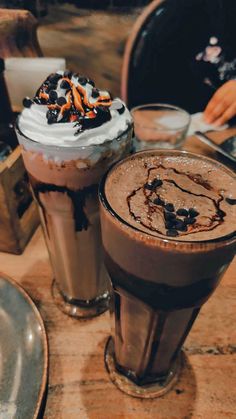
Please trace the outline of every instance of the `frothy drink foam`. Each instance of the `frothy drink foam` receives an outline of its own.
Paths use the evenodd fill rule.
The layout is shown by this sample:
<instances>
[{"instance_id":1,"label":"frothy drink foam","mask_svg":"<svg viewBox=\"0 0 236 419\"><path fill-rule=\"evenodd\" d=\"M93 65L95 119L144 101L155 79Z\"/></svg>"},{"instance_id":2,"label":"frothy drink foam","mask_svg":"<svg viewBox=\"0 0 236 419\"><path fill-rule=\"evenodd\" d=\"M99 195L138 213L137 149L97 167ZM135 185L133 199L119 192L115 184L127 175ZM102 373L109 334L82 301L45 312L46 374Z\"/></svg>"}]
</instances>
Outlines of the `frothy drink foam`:
<instances>
[{"instance_id":1,"label":"frothy drink foam","mask_svg":"<svg viewBox=\"0 0 236 419\"><path fill-rule=\"evenodd\" d=\"M209 160L186 156L156 156L148 153L146 156L140 155L123 164L110 174L107 180L105 192L109 203L115 212L125 221L139 230L157 237L169 238L174 237L182 241L198 241L215 239L230 234L235 230L232 221L236 216L236 206L232 205L234 198L231 192L236 190L236 182L231 173L218 167Z\"/></svg>"}]
</instances>

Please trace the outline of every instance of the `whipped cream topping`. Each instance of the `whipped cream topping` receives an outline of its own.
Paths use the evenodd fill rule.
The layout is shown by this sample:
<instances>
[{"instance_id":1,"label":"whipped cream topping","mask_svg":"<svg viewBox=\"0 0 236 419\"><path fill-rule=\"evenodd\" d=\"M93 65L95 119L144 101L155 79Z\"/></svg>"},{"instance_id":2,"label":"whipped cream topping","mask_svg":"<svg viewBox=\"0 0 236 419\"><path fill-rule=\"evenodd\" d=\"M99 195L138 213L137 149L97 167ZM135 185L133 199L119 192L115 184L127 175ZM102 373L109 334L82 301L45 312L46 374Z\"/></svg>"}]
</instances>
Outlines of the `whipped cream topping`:
<instances>
[{"instance_id":1,"label":"whipped cream topping","mask_svg":"<svg viewBox=\"0 0 236 419\"><path fill-rule=\"evenodd\" d=\"M36 93L33 99L26 98L22 101L25 108L22 112L19 118L19 127L23 134L37 142L48 145L69 146L85 146L99 144L112 140L117 137L131 125L132 121L130 113L123 102L117 98L113 100L109 92L96 89L93 81L89 79L67 71L59 71L56 73L52 74L45 80Z\"/></svg>"}]
</instances>

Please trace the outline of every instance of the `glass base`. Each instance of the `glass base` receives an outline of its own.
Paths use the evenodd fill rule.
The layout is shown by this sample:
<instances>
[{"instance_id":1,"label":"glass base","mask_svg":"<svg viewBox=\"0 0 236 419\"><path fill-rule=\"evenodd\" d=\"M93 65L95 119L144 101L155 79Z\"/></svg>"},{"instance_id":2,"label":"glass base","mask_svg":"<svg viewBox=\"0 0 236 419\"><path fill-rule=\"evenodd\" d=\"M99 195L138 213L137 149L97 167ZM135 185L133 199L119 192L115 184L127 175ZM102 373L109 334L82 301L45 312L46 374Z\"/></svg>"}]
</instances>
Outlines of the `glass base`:
<instances>
[{"instance_id":1,"label":"glass base","mask_svg":"<svg viewBox=\"0 0 236 419\"><path fill-rule=\"evenodd\" d=\"M167 141L144 141L137 139L139 138L134 137L133 140L134 145L134 149L136 152L139 151L143 151L152 149L171 150L176 149L180 149L183 145L184 140L182 140L176 143L172 143Z\"/></svg>"},{"instance_id":2,"label":"glass base","mask_svg":"<svg viewBox=\"0 0 236 419\"><path fill-rule=\"evenodd\" d=\"M171 371L164 382L160 383L156 382L157 383L148 384L140 386L136 384L121 373L117 371L114 359L114 345L112 337L109 337L105 349L105 365L111 380L121 391L131 396L139 398L155 398L163 396L166 393L175 385L178 380L179 376L182 366L182 351L176 360Z\"/></svg>"},{"instance_id":3,"label":"glass base","mask_svg":"<svg viewBox=\"0 0 236 419\"><path fill-rule=\"evenodd\" d=\"M65 299L58 286L55 279L54 279L52 283L51 292L52 290L52 296L54 301L59 309L64 313L72 317L80 319L86 319L94 317L99 315L105 312L109 307L110 299L110 295L108 291L101 296L97 297L96 299L89 302L88 303L82 302L81 303L74 300L70 301Z\"/></svg>"}]
</instances>

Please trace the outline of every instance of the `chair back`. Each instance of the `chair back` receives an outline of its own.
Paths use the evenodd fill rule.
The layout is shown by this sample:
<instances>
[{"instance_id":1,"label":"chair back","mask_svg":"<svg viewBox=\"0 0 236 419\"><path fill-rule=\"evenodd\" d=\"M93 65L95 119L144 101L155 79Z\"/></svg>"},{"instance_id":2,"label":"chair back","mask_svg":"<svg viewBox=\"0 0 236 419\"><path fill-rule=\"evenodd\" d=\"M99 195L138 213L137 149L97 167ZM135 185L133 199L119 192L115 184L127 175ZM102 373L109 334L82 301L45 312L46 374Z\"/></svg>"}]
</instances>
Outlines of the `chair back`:
<instances>
[{"instance_id":1,"label":"chair back","mask_svg":"<svg viewBox=\"0 0 236 419\"><path fill-rule=\"evenodd\" d=\"M148 6L144 8L141 14L137 19L133 27L126 43L124 54L122 67L121 82L121 96L124 101L130 106L129 101L129 92L132 88L132 72L134 69L135 61L137 61L138 56L141 52L142 47L144 46L146 33L146 27L148 22L157 11L165 0L153 0Z\"/></svg>"}]
</instances>

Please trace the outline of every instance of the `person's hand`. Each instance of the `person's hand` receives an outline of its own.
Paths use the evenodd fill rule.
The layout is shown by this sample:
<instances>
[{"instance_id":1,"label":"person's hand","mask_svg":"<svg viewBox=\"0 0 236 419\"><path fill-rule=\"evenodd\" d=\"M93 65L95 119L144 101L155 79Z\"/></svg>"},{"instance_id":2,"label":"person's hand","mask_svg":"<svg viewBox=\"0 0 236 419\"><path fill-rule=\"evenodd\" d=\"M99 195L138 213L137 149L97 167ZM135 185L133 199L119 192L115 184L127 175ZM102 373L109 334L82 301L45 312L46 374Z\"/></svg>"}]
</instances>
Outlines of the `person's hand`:
<instances>
[{"instance_id":1,"label":"person's hand","mask_svg":"<svg viewBox=\"0 0 236 419\"><path fill-rule=\"evenodd\" d=\"M236 116L236 80L230 80L222 85L215 93L209 102L204 112L204 118L207 123L216 125L217 126L223 125L233 117Z\"/></svg>"}]
</instances>

